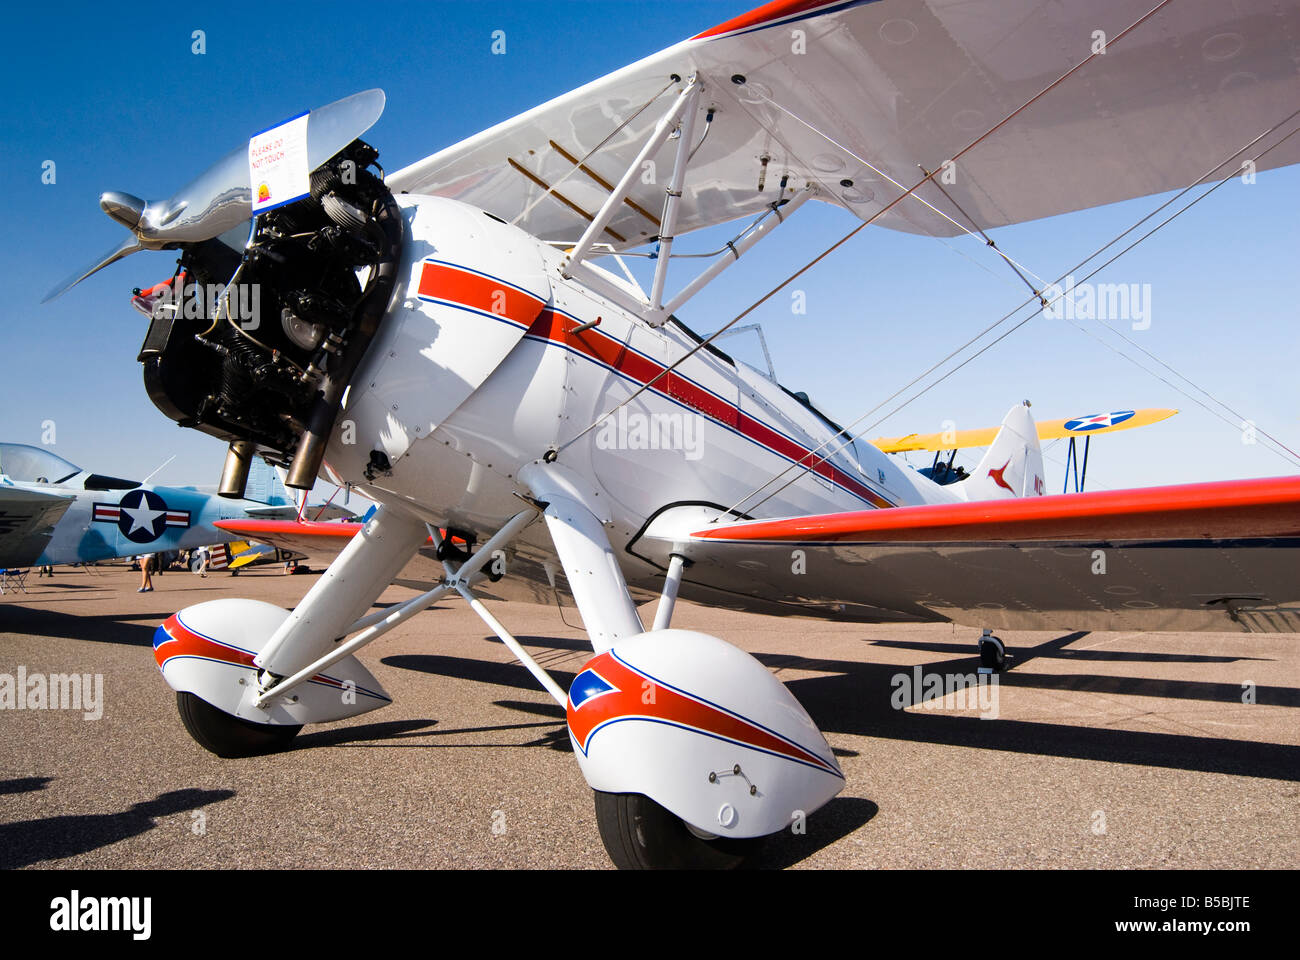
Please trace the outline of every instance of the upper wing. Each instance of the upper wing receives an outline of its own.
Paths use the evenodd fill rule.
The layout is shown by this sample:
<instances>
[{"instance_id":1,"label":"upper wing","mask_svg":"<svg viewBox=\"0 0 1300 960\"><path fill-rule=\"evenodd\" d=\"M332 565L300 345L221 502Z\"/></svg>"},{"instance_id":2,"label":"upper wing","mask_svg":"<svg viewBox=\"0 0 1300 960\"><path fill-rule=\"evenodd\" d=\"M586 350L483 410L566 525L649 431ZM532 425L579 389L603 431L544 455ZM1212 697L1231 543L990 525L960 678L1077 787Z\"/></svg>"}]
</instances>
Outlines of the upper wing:
<instances>
[{"instance_id":1,"label":"upper wing","mask_svg":"<svg viewBox=\"0 0 1300 960\"><path fill-rule=\"evenodd\" d=\"M929 505L787 519L707 524L698 510L674 518L662 515L630 549L661 565L672 551L691 561L684 578L713 600L755 598L786 606L786 612L866 620L950 620L991 628L1040 629L1300 630L1300 477L1211 483L982 502Z\"/></svg>"},{"instance_id":2,"label":"upper wing","mask_svg":"<svg viewBox=\"0 0 1300 960\"><path fill-rule=\"evenodd\" d=\"M676 223L680 233L756 213L781 196L780 185L818 184L820 199L842 204L863 219L874 216L930 171L961 154L941 178L945 192L982 227L990 228L1186 186L1228 159L1217 178L1239 173L1242 162L1278 142L1285 128L1233 159L1236 152L1292 114L1300 103L1300 4L1299 0L1170 1L1125 36L1120 35L1153 8L1153 0L847 0L777 0L457 143L388 177L393 190L459 197L548 240L576 241L687 79L696 74L703 85L695 131L708 131L690 165ZM642 172L602 239L621 250L655 238L676 146L670 139ZM875 222L904 231L954 236L966 219L933 184L927 184ZM1300 137L1261 157L1256 170L1300 161ZM1093 53L1106 49L1058 85L1052 85Z\"/></svg>"},{"instance_id":3,"label":"upper wing","mask_svg":"<svg viewBox=\"0 0 1300 960\"><path fill-rule=\"evenodd\" d=\"M75 498L0 484L0 567L27 566L39 558L51 538L55 527Z\"/></svg>"},{"instance_id":4,"label":"upper wing","mask_svg":"<svg viewBox=\"0 0 1300 960\"><path fill-rule=\"evenodd\" d=\"M1036 426L1039 439L1044 440L1109 433L1149 425L1166 419L1178 413L1174 408L1148 408L1140 410L1119 411L1070 419L1038 422ZM876 438L872 444L885 453L924 451L939 451L991 445L1000 427L982 429Z\"/></svg>"}]
</instances>

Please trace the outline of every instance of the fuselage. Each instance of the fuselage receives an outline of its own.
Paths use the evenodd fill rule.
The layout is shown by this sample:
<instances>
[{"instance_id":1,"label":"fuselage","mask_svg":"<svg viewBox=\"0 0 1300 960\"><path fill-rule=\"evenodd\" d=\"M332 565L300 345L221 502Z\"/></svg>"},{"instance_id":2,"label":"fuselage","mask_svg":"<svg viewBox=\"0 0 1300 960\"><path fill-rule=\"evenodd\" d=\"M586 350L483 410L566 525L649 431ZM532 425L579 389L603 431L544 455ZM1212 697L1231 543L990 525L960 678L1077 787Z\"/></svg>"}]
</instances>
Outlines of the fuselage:
<instances>
[{"instance_id":1,"label":"fuselage","mask_svg":"<svg viewBox=\"0 0 1300 960\"><path fill-rule=\"evenodd\" d=\"M675 504L705 504L753 517L774 517L948 501L956 496L862 440L850 441L837 427L757 370L698 344L698 338L674 320L653 328L627 307L637 294L629 282L588 266L565 279L565 253L475 208L445 198L399 197L407 224L402 271L389 313L354 378L325 457L335 480L351 482L375 500L402 506L427 520L487 535L520 510L519 469L548 455L570 472L576 485L600 508L629 585L650 589L661 572L626 549L653 516ZM544 529L532 527L518 547L544 561L551 549Z\"/></svg>"},{"instance_id":2,"label":"fuselage","mask_svg":"<svg viewBox=\"0 0 1300 960\"><path fill-rule=\"evenodd\" d=\"M211 525L217 520L243 517L247 508L264 506L250 501L227 500L190 489L144 485L128 490L86 490L70 485L45 487L46 492L75 496L75 500L60 520L46 549L34 563L41 565L95 562L108 559L169 551L194 549L206 545L230 542L238 538Z\"/></svg>"}]
</instances>

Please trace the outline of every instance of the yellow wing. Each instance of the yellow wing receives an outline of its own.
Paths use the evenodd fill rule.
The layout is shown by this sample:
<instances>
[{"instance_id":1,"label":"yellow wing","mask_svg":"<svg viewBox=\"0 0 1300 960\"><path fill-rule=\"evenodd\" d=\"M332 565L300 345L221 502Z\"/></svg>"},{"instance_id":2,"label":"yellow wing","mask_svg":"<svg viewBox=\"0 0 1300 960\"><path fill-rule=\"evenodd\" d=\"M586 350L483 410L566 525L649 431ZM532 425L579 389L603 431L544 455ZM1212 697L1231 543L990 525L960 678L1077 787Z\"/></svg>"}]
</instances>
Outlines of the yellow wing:
<instances>
[{"instance_id":1,"label":"yellow wing","mask_svg":"<svg viewBox=\"0 0 1300 960\"><path fill-rule=\"evenodd\" d=\"M1176 408L1147 408L1139 410L1120 411L1038 423L1037 430L1040 440L1047 440L1114 432L1145 426L1165 420L1179 412ZM877 438L872 444L884 452L891 453L919 451L938 451L991 445L999 427L981 429Z\"/></svg>"}]
</instances>

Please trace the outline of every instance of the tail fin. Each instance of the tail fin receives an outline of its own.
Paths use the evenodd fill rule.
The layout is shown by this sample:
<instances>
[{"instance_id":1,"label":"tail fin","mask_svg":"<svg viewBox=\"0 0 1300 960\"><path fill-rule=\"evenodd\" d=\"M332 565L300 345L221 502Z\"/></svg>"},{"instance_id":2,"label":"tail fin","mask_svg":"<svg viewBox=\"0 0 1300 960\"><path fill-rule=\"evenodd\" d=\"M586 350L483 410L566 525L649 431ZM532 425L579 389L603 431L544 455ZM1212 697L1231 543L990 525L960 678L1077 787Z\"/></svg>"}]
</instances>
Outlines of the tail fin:
<instances>
[{"instance_id":1,"label":"tail fin","mask_svg":"<svg viewBox=\"0 0 1300 960\"><path fill-rule=\"evenodd\" d=\"M254 458L250 466L245 493L245 499L273 506L295 505L295 501L288 494L276 469L259 456Z\"/></svg>"},{"instance_id":2,"label":"tail fin","mask_svg":"<svg viewBox=\"0 0 1300 960\"><path fill-rule=\"evenodd\" d=\"M1026 403L1014 407L1008 412L992 444L970 477L953 485L953 489L968 500L975 501L1041 495L1045 492L1045 478L1042 454L1035 424Z\"/></svg>"}]
</instances>

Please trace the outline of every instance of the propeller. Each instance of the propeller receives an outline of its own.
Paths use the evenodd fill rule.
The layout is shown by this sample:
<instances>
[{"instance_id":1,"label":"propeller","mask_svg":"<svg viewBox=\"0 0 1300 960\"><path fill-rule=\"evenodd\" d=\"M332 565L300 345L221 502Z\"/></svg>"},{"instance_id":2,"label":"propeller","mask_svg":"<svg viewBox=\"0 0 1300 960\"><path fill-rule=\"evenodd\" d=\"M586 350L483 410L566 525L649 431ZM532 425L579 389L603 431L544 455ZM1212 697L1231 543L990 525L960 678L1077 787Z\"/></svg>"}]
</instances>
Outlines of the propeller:
<instances>
[{"instance_id":1,"label":"propeller","mask_svg":"<svg viewBox=\"0 0 1300 960\"><path fill-rule=\"evenodd\" d=\"M251 217L251 200L246 143L231 151L166 201L146 201L127 193L108 191L101 196L100 205L104 212L131 231L131 235L89 266L79 269L50 291L40 302L47 303L99 270L139 250L171 249L217 237ZM307 162L310 173L364 133L376 122L384 110L385 96L381 89L370 89L342 99L310 112L307 128Z\"/></svg>"}]
</instances>

